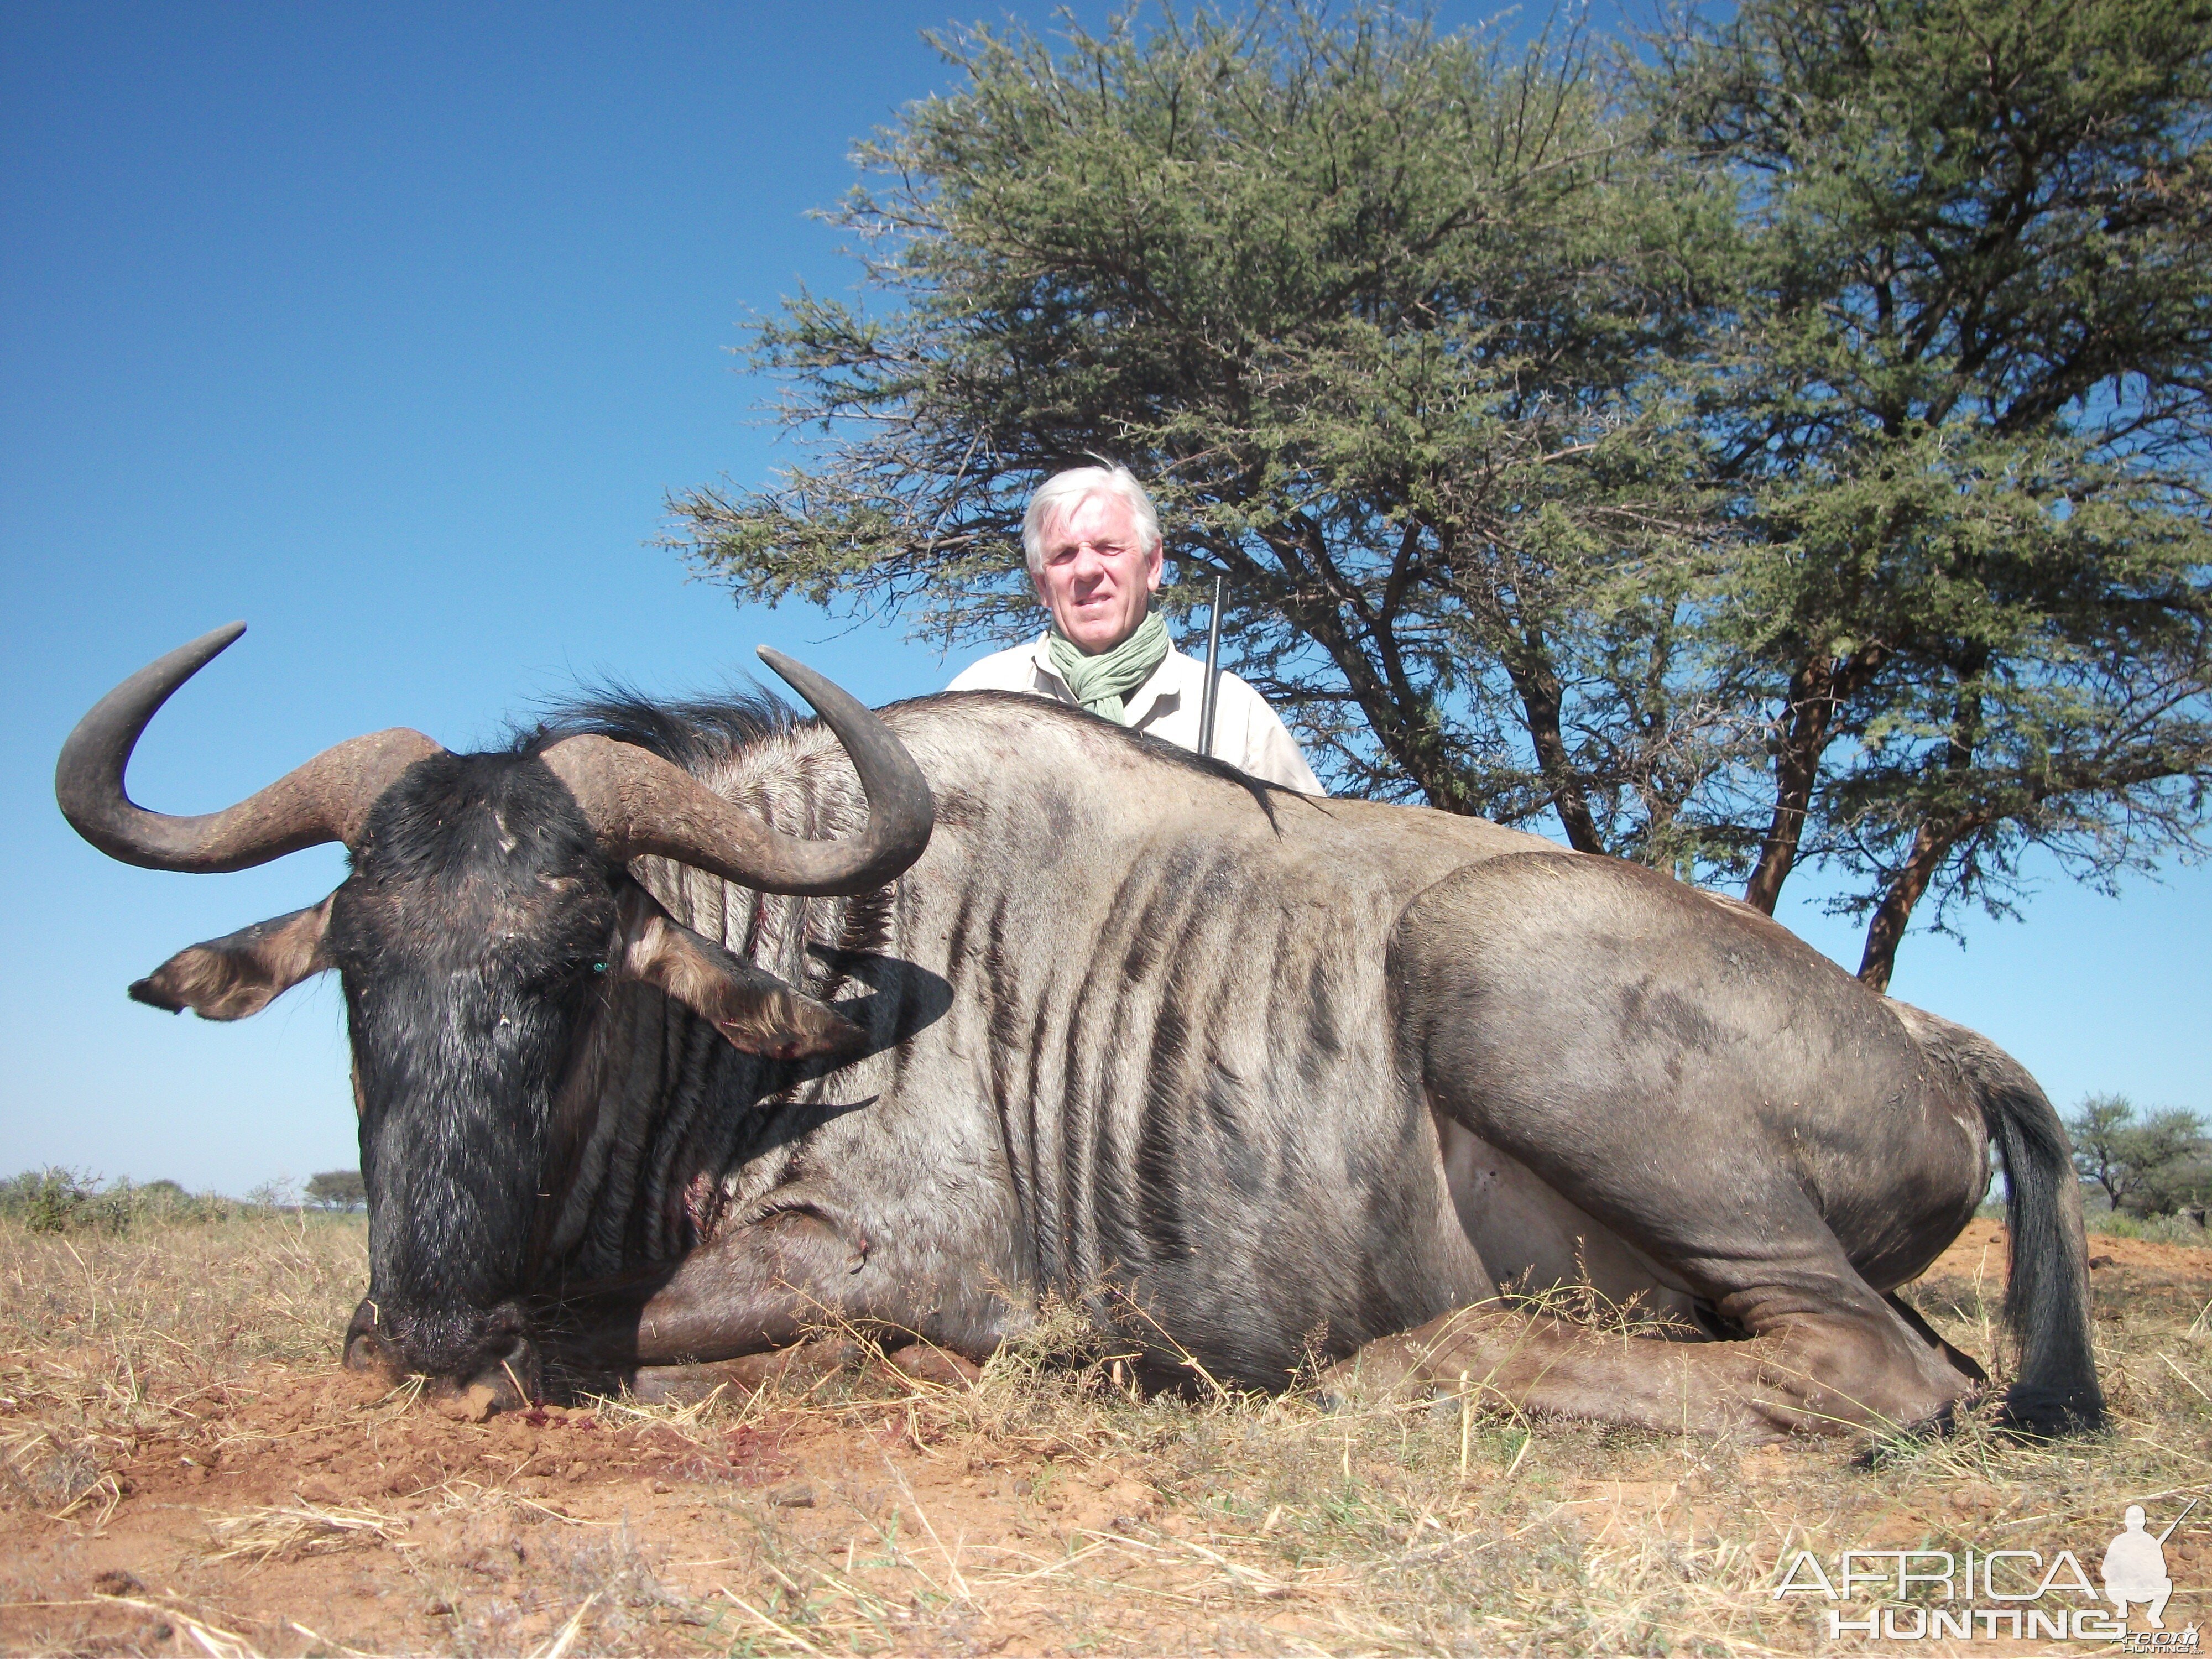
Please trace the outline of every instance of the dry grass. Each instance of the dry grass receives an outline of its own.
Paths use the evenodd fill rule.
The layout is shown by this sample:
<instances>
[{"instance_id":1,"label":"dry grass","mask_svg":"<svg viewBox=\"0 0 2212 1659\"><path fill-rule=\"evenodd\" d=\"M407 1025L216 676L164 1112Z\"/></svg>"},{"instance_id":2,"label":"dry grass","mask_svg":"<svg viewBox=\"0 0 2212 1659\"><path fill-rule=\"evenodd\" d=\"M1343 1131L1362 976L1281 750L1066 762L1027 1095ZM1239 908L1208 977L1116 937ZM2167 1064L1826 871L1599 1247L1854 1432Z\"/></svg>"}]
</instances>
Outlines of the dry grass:
<instances>
[{"instance_id":1,"label":"dry grass","mask_svg":"<svg viewBox=\"0 0 2212 1659\"><path fill-rule=\"evenodd\" d=\"M349 1545L395 1541L410 1528L408 1519L359 1505L323 1506L302 1501L286 1504L258 1505L238 1515L222 1516L210 1528L221 1547L210 1552L208 1559L215 1562L245 1558L264 1563L280 1555L293 1556L345 1547Z\"/></svg>"},{"instance_id":2,"label":"dry grass","mask_svg":"<svg viewBox=\"0 0 2212 1659\"><path fill-rule=\"evenodd\" d=\"M2112 1210L2092 1210L2085 1219L2093 1241L2100 1235L2130 1238L2199 1249L2212 1248L2212 1231L2183 1213L2141 1218Z\"/></svg>"},{"instance_id":3,"label":"dry grass","mask_svg":"<svg viewBox=\"0 0 2212 1659\"><path fill-rule=\"evenodd\" d=\"M11 1650L225 1653L682 1654L1023 1653L1727 1654L1829 1651L1814 1602L1771 1598L1778 1564L1798 1548L2072 1548L2091 1565L2130 1501L2166 1514L2212 1474L2212 1256L2144 1242L2098 1239L2099 1338L2117 1426L2098 1441L2021 1448L1972 1423L1946 1441L1895 1444L1869 1469L1843 1447L1760 1448L1462 1412L1458 1400L1331 1415L1305 1399L1139 1397L1068 1316L994 1360L974 1386L921 1383L878 1364L675 1409L604 1401L586 1411L467 1425L406 1399L350 1394L334 1376L337 1340L364 1273L360 1222L313 1219L139 1229L126 1237L38 1237L0 1225L0 1439L7 1457L0 1525L35 1541L10 1571L0 1637ZM2001 1252L1956 1250L1914 1297L1951 1340L1987 1355ZM2168 1623L2197 1617L2212 1556L2194 1519L2166 1547L2179 1593Z\"/></svg>"},{"instance_id":4,"label":"dry grass","mask_svg":"<svg viewBox=\"0 0 2212 1659\"><path fill-rule=\"evenodd\" d=\"M6 1307L0 1321L0 1502L64 1516L118 1498L111 1466L129 1457L143 1437L158 1432L216 1448L220 1432L208 1407L258 1362L330 1364L363 1282L365 1224L358 1219L272 1214L214 1223L142 1226L123 1234L99 1230L46 1234L0 1220L0 1281Z\"/></svg>"}]
</instances>

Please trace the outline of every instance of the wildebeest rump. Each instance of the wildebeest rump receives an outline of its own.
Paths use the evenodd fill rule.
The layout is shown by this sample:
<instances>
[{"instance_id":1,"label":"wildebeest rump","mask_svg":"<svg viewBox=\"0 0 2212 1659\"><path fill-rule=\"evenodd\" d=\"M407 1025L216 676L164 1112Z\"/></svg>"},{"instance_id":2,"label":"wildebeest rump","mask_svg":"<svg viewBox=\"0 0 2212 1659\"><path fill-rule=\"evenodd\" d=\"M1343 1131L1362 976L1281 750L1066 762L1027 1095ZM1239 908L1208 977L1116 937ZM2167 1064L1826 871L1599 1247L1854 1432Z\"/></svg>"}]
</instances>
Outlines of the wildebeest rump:
<instances>
[{"instance_id":1,"label":"wildebeest rump","mask_svg":"<svg viewBox=\"0 0 2212 1659\"><path fill-rule=\"evenodd\" d=\"M319 906L182 952L132 989L143 1001L234 1018L324 967L343 979L371 1212L371 1287L349 1334L349 1362L527 1393L546 1352L570 1371L631 1376L782 1346L833 1318L984 1357L1050 1293L1083 1297L1159 1370L1278 1389L1317 1354L1371 1384L1459 1376L1522 1407L1663 1427L1769 1434L1923 1422L1970 1393L1978 1373L1893 1295L1956 1236L1983 1194L1993 1139L2008 1169L2018 1358L2010 1413L2041 1429L2098 1422L2079 1200L2057 1118L2027 1073L1979 1037L1868 991L1764 916L1643 870L1468 817L1293 794L1042 700L988 693L929 696L873 714L772 654L829 724L792 721L765 703L584 702L492 755L453 756L411 732L343 744L226 816L169 820L128 805L121 775L139 732L173 690L236 636L229 629L180 649L117 690L71 736L57 781L65 811L105 851L159 868L231 868L327 838L349 846L349 879ZM1528 1301L1570 1285L1673 1322L1670 1332L1605 1339Z\"/></svg>"}]
</instances>

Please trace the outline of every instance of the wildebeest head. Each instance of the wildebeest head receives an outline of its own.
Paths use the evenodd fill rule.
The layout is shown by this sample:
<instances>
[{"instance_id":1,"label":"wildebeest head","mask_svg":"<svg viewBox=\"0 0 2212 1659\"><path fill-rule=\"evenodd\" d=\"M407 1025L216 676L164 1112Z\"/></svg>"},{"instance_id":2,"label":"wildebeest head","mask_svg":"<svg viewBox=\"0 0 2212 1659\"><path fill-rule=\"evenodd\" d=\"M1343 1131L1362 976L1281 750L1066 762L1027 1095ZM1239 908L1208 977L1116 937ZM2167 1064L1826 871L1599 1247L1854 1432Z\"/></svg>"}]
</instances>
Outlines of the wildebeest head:
<instances>
[{"instance_id":1,"label":"wildebeest head","mask_svg":"<svg viewBox=\"0 0 2212 1659\"><path fill-rule=\"evenodd\" d=\"M453 755L418 732L398 728L338 744L234 807L192 818L154 814L128 800L123 775L143 729L173 691L244 631L234 623L167 654L110 692L71 732L57 768L57 798L73 827L111 857L150 868L206 872L235 871L334 839L351 854L349 878L319 904L182 951L130 990L139 1001L222 1020L246 1016L314 972L339 970L348 1012L370 1221L371 1289L348 1334L347 1363L465 1386L482 1381L510 1401L533 1390L537 1361L520 1301L558 1088L610 984L646 981L713 1021L737 1048L782 1058L838 1053L860 1035L830 1009L678 924L628 872L630 858L657 854L770 893L852 894L882 886L921 854L933 823L928 787L901 744L864 707L827 681L765 647L761 655L814 707L847 748L870 806L863 832L836 842L790 838L723 800L676 765L636 746L589 733L492 754Z\"/></svg>"}]
</instances>

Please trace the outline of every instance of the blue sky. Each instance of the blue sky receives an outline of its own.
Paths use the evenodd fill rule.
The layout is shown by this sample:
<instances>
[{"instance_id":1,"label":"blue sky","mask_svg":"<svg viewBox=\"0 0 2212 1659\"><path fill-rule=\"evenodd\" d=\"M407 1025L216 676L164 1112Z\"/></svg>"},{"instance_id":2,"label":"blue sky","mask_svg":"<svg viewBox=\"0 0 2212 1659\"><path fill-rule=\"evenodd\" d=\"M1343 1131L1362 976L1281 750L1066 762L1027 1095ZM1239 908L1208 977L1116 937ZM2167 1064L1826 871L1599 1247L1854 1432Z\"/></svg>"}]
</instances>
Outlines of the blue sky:
<instances>
[{"instance_id":1,"label":"blue sky","mask_svg":"<svg viewBox=\"0 0 2212 1659\"><path fill-rule=\"evenodd\" d=\"M761 483L779 454L756 409L767 389L732 371L740 324L798 286L848 287L834 233L805 216L848 187L851 142L951 79L919 32L965 12L888 3L832 6L12 5L0 10L0 562L9 580L0 813L15 889L0 964L0 1173L49 1163L228 1189L356 1163L336 988L315 983L234 1026L170 1018L126 1002L122 988L179 947L319 898L343 869L331 848L222 878L118 866L76 840L52 805L52 763L69 726L112 682L178 642L234 617L252 630L157 720L131 774L134 793L166 811L204 811L242 795L333 740L392 724L415 725L453 748L485 743L531 701L603 671L668 692L714 685L746 671L756 642L780 644L876 702L937 689L956 667L893 628L851 630L805 609L741 611L655 546L665 493L716 478ZM2062 1103L2094 1088L2203 1109L2212 874L2196 869L2106 901L2051 879L2018 925L1974 922L1968 949L1916 937L1902 953L1897 994L1985 1030L2033 1066ZM1784 919L1855 967L1857 931L1820 918L1801 883ZM1483 13L1443 7L1446 27Z\"/></svg>"}]
</instances>

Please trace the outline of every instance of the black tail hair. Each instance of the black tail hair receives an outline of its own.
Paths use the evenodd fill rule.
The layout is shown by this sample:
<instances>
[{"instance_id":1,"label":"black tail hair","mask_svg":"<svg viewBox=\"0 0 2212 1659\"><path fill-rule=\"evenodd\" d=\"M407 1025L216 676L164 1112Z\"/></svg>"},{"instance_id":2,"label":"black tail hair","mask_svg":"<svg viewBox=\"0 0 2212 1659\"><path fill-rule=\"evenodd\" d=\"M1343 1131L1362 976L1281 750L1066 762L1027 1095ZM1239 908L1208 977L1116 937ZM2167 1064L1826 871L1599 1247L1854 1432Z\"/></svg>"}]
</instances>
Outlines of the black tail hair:
<instances>
[{"instance_id":1,"label":"black tail hair","mask_svg":"<svg viewBox=\"0 0 2212 1659\"><path fill-rule=\"evenodd\" d=\"M2007 1425L2039 1437L2090 1431L2105 1425L2106 1410L2092 1346L2087 1254L2078 1182L2065 1130L2047 1097L2027 1071L1985 1037L1906 1005L1892 1003L1918 1043L1954 1069L1976 1099L2006 1179L2009 1257L2004 1321L2018 1347L2016 1379L2005 1394L2002 1415Z\"/></svg>"}]
</instances>

